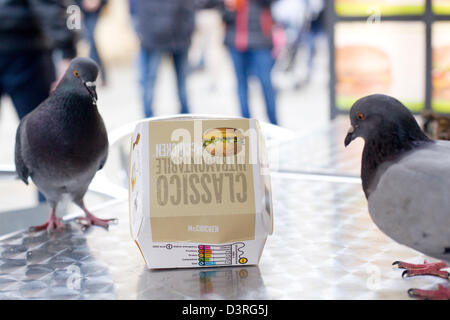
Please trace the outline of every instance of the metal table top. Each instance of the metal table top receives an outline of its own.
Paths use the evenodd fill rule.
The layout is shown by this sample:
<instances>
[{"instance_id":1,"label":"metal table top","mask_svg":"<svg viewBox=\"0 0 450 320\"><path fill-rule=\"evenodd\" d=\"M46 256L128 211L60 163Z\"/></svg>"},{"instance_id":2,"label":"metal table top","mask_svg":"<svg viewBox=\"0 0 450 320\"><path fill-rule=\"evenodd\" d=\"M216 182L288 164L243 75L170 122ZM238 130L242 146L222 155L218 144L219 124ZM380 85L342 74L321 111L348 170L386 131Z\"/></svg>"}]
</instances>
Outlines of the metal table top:
<instances>
[{"instance_id":1,"label":"metal table top","mask_svg":"<svg viewBox=\"0 0 450 320\"><path fill-rule=\"evenodd\" d=\"M49 235L45 232L22 231L0 239L0 299L408 299L407 290L412 287L427 289L434 288L445 280L428 277L401 279L402 271L390 266L394 259L420 263L426 258L417 252L395 243L379 231L369 217L364 196L358 178L353 178L359 170L360 150L348 151L355 156L344 155L340 147L332 148L345 134L346 127L336 122L332 127L315 133L311 138L302 138L309 155L296 150L297 159L283 160L272 177L274 210L274 234L268 238L259 266L151 270L147 269L138 249L131 239L128 221L128 205L126 200L113 201L95 212L102 217L117 217L120 221L108 231L95 227L84 232L74 220L69 220L66 232ZM297 140L290 145L301 145L301 140Z\"/></svg>"},{"instance_id":2,"label":"metal table top","mask_svg":"<svg viewBox=\"0 0 450 320\"><path fill-rule=\"evenodd\" d=\"M328 126L324 126L311 132L297 134L283 141L277 140L277 143L271 151L271 160L274 170L287 172L342 176L359 177L361 160L360 159L363 143L361 139L357 139L347 148L344 147L344 141L349 125L348 117L339 117Z\"/></svg>"}]
</instances>

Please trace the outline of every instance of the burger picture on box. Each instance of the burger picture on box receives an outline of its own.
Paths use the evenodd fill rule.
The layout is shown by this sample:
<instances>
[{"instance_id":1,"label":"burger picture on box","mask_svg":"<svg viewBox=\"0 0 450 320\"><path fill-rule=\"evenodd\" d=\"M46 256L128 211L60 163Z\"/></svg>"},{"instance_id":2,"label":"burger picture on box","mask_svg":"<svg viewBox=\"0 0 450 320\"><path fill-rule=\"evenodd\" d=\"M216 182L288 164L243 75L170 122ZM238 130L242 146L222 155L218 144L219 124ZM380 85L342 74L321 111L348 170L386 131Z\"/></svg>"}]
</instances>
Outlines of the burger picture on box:
<instances>
[{"instance_id":1,"label":"burger picture on box","mask_svg":"<svg viewBox=\"0 0 450 320\"><path fill-rule=\"evenodd\" d=\"M349 110L356 100L367 95L377 93L395 96L405 104L412 111L420 112L425 106L425 25L420 22L386 22L376 23L354 22L338 22L335 27L335 79L336 107L341 110ZM413 73L415 77L407 76Z\"/></svg>"},{"instance_id":2,"label":"burger picture on box","mask_svg":"<svg viewBox=\"0 0 450 320\"><path fill-rule=\"evenodd\" d=\"M152 120L138 124L132 143L130 161L130 217L131 233L149 268L158 268L212 266L258 263L267 235L272 232L272 212L270 178L267 165L264 143L257 121L250 119L184 119ZM133 143L139 137L137 147Z\"/></svg>"}]
</instances>

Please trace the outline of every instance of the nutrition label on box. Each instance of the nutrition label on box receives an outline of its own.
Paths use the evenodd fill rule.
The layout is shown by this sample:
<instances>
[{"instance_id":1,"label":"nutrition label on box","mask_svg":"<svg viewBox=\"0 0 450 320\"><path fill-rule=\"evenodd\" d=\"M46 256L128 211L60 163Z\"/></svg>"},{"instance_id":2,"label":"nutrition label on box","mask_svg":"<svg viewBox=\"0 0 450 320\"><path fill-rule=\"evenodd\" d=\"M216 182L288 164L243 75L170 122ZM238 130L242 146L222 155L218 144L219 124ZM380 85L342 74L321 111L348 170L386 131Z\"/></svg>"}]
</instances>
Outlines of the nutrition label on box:
<instances>
[{"instance_id":1,"label":"nutrition label on box","mask_svg":"<svg viewBox=\"0 0 450 320\"><path fill-rule=\"evenodd\" d=\"M180 244L181 245L176 244L154 245L152 249L160 249L171 250L174 256L184 262L191 262L193 266L221 266L242 265L247 264L248 260L244 252L245 242L235 242L235 243L219 245L207 244L190 245Z\"/></svg>"}]
</instances>

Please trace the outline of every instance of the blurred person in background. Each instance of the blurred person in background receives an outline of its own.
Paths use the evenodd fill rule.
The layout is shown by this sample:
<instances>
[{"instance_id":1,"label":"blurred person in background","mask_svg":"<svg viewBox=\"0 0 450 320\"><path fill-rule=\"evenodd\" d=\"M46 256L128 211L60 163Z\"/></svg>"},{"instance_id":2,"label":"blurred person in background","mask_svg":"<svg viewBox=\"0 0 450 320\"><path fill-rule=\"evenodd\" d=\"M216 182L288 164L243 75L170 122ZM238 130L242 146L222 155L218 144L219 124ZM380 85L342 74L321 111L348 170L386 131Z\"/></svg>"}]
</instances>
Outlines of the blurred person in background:
<instances>
[{"instance_id":1,"label":"blurred person in background","mask_svg":"<svg viewBox=\"0 0 450 320\"><path fill-rule=\"evenodd\" d=\"M313 61L316 54L316 42L318 37L325 32L325 9L325 4L323 0L304 0L306 4L308 16L308 24L306 29L302 34L301 32L297 41L300 45L305 42L307 49L307 72L305 80L305 84L308 84L310 82L313 70Z\"/></svg>"},{"instance_id":2,"label":"blurred person in background","mask_svg":"<svg viewBox=\"0 0 450 320\"><path fill-rule=\"evenodd\" d=\"M107 80L105 67L99 54L97 49L95 37L95 31L99 17L104 7L107 3L107 0L76 0L77 5L80 7L83 17L84 35L89 45L89 57L95 61L98 65L100 69L100 74L103 85L106 85Z\"/></svg>"},{"instance_id":3,"label":"blurred person in background","mask_svg":"<svg viewBox=\"0 0 450 320\"><path fill-rule=\"evenodd\" d=\"M52 53L55 49L62 58L58 64L58 79L63 75L69 64L71 59L76 57L75 34L66 27L67 8L72 2L57 0L0 0L0 99L3 94L9 95L20 120L48 97L52 87L56 85L56 75L55 68L52 58ZM40 202L46 201L43 196L39 195Z\"/></svg>"},{"instance_id":4,"label":"blurred person in background","mask_svg":"<svg viewBox=\"0 0 450 320\"><path fill-rule=\"evenodd\" d=\"M325 2L322 0L278 0L272 7L273 16L276 24L284 35L285 39L277 63L276 70L285 75L289 72L294 73L294 78L290 78L289 82L293 87L297 89L309 83L313 70L313 62L316 52L316 39L324 32L324 10ZM299 53L304 49L304 53L305 66L298 64ZM298 75L300 67L303 73Z\"/></svg>"},{"instance_id":5,"label":"blurred person in background","mask_svg":"<svg viewBox=\"0 0 450 320\"><path fill-rule=\"evenodd\" d=\"M9 95L13 103L19 118L21 119L46 99L56 78L55 69L52 58L52 50L61 52L62 58L58 66L58 74L63 75L72 58L76 56L75 39L75 34L67 28L66 23L67 16L66 11L71 2L58 0L1 0L0 5L0 97L4 94Z\"/></svg>"},{"instance_id":6,"label":"blurred person in background","mask_svg":"<svg viewBox=\"0 0 450 320\"><path fill-rule=\"evenodd\" d=\"M307 4L308 0L278 0L272 6L272 12L277 31L277 36L282 34L284 42L277 48L279 55L277 61L276 69L280 68L280 65L282 65L280 72L285 73L292 70L295 65L297 53L300 44L299 40L301 36L309 26Z\"/></svg>"},{"instance_id":7,"label":"blurred person in background","mask_svg":"<svg viewBox=\"0 0 450 320\"><path fill-rule=\"evenodd\" d=\"M129 12L132 24L135 31L136 33L137 31L137 0L129 0L128 3L129 8Z\"/></svg>"},{"instance_id":8,"label":"blurred person in background","mask_svg":"<svg viewBox=\"0 0 450 320\"><path fill-rule=\"evenodd\" d=\"M172 58L176 74L177 87L181 113L189 113L188 101L186 90L186 81L188 62L188 52L191 42L192 31L194 31L196 2L195 0L137 0L136 5L136 28L141 47L140 52L139 65L140 81L145 117L153 117L153 111L152 106L154 95L154 90L158 69L161 59L164 54L169 54Z\"/></svg>"},{"instance_id":9,"label":"blurred person in background","mask_svg":"<svg viewBox=\"0 0 450 320\"><path fill-rule=\"evenodd\" d=\"M229 57L227 51L223 49L224 30L221 14L216 7L220 3L210 0L200 3L202 10L198 10L195 17L196 23L195 30L193 35L192 44L189 53L189 59L190 65L189 70L189 74L196 72L202 72L208 82L207 90L211 92L219 90L222 79L221 74L228 72L228 64L224 63Z\"/></svg>"},{"instance_id":10,"label":"blurred person in background","mask_svg":"<svg viewBox=\"0 0 450 320\"><path fill-rule=\"evenodd\" d=\"M242 116L248 118L250 117L248 98L248 79L250 74L256 75L260 82L262 87L268 117L271 123L277 124L275 93L272 83L271 76L271 71L274 61L271 51L273 46L272 37L272 24L271 5L274 0L224 0L223 13L223 19L226 26L225 43L230 53L233 62L238 84L238 93L241 109Z\"/></svg>"}]
</instances>

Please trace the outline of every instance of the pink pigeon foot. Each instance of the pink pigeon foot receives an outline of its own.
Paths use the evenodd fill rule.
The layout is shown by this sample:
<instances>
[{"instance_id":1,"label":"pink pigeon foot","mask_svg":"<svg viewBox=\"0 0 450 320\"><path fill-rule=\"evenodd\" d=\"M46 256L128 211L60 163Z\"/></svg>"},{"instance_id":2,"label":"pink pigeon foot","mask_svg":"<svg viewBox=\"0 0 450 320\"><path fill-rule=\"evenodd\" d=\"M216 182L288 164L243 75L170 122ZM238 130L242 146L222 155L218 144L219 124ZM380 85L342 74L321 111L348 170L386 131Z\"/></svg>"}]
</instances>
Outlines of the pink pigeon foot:
<instances>
[{"instance_id":1,"label":"pink pigeon foot","mask_svg":"<svg viewBox=\"0 0 450 320\"><path fill-rule=\"evenodd\" d=\"M449 266L444 262L440 262L428 263L425 260L424 264L412 264L404 262L399 261L395 261L392 265L398 265L398 268L404 269L406 270L402 273L402 277L411 277L421 275L430 275L440 277L449 280L449 274L446 270L440 270Z\"/></svg>"},{"instance_id":2,"label":"pink pigeon foot","mask_svg":"<svg viewBox=\"0 0 450 320\"><path fill-rule=\"evenodd\" d=\"M113 223L117 221L117 219L101 219L90 213L89 211L85 210L86 217L81 217L77 218L77 221L82 224L85 229L89 228L92 225L94 225L102 227L108 230L110 222L111 223Z\"/></svg>"},{"instance_id":3,"label":"pink pigeon foot","mask_svg":"<svg viewBox=\"0 0 450 320\"><path fill-rule=\"evenodd\" d=\"M56 210L52 209L48 220L44 224L36 226L30 228L30 230L35 231L41 231L46 229L49 232L54 231L52 230L62 231L65 229L65 225L62 223L60 218L56 217L55 211Z\"/></svg>"},{"instance_id":4,"label":"pink pigeon foot","mask_svg":"<svg viewBox=\"0 0 450 320\"><path fill-rule=\"evenodd\" d=\"M413 288L408 290L408 295L413 298L416 298L430 300L450 300L450 288L446 288L442 285L438 285L438 289L434 290L427 290L417 289Z\"/></svg>"}]
</instances>

